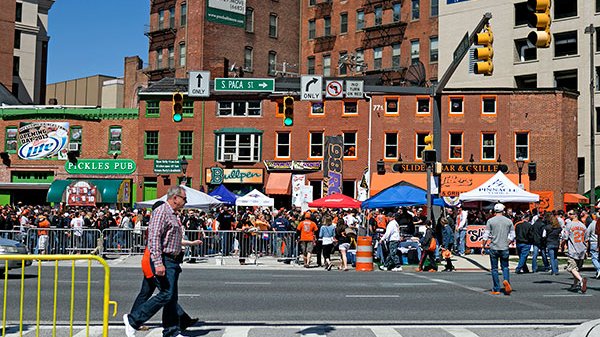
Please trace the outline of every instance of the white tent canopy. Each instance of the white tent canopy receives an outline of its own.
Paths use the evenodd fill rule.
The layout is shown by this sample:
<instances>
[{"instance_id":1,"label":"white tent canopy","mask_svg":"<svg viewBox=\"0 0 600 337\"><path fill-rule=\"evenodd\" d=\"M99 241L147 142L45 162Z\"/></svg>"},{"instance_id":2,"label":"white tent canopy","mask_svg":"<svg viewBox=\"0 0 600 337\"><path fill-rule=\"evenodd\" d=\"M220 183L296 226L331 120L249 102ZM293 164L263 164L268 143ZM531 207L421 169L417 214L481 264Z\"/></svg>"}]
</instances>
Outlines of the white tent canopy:
<instances>
[{"instance_id":1,"label":"white tent canopy","mask_svg":"<svg viewBox=\"0 0 600 337\"><path fill-rule=\"evenodd\" d=\"M460 194L459 199L462 201L478 201L501 202L539 202L539 195L525 191L515 184L502 173L499 170L494 176L478 187L468 192Z\"/></svg>"},{"instance_id":2,"label":"white tent canopy","mask_svg":"<svg viewBox=\"0 0 600 337\"><path fill-rule=\"evenodd\" d=\"M274 207L274 199L267 196L255 189L254 190L243 196L236 199L235 206L255 206L270 207Z\"/></svg>"},{"instance_id":3,"label":"white tent canopy","mask_svg":"<svg viewBox=\"0 0 600 337\"><path fill-rule=\"evenodd\" d=\"M187 202L183 208L205 209L209 209L223 205L222 202L217 199L202 192L191 188L186 186L180 186L185 189L186 193ZM139 202L135 204L135 208L147 208L152 207L153 204L158 201L167 201L167 196L165 193L161 198Z\"/></svg>"}]
</instances>

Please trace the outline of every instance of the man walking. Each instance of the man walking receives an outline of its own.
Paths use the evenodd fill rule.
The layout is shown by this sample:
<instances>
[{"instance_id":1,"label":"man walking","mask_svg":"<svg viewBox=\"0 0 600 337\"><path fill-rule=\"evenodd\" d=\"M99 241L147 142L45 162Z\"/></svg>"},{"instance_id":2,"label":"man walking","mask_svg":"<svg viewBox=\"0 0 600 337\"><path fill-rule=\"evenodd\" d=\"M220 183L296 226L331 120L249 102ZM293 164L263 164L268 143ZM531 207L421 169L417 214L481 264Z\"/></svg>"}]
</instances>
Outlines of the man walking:
<instances>
[{"instance_id":1,"label":"man walking","mask_svg":"<svg viewBox=\"0 0 600 337\"><path fill-rule=\"evenodd\" d=\"M500 264L502 269L504 290L505 295L510 295L512 288L510 284L509 267L509 243L515 239L515 233L512 221L503 215L505 206L498 202L494 207L495 216L489 219L486 224L486 228L483 234L483 248L489 248L489 252L491 267L491 272L493 283L491 294L496 295L500 295L500 286L498 270L498 261L500 258Z\"/></svg>"},{"instance_id":2,"label":"man walking","mask_svg":"<svg viewBox=\"0 0 600 337\"><path fill-rule=\"evenodd\" d=\"M148 228L148 245L154 274L158 283L159 292L129 314L125 314L123 318L127 337L134 337L136 331L147 321L162 308L162 315L163 337L181 336L177 311L178 278L181 271L183 229L176 214L184 206L187 201L185 189L180 186L174 186L167 191L167 202L154 210Z\"/></svg>"},{"instance_id":3,"label":"man walking","mask_svg":"<svg viewBox=\"0 0 600 337\"><path fill-rule=\"evenodd\" d=\"M456 228L456 233L455 231L456 239L456 244L455 246L458 251L458 256L464 256L466 249L466 233L468 222L468 211L464 210L460 204L457 209Z\"/></svg>"},{"instance_id":4,"label":"man walking","mask_svg":"<svg viewBox=\"0 0 600 337\"><path fill-rule=\"evenodd\" d=\"M400 235L399 226L395 218L393 213L389 212L387 215L387 219L388 221L385 233L380 242L384 245L386 241L388 245L388 254L384 264L379 268L382 270L398 271L402 271L402 267L400 263L400 259L398 255L398 248L400 239Z\"/></svg>"},{"instance_id":5,"label":"man walking","mask_svg":"<svg viewBox=\"0 0 600 337\"><path fill-rule=\"evenodd\" d=\"M568 260L566 270L572 274L574 279L574 283L569 289L569 291L576 291L580 290L582 294L585 294L587 287L587 278L582 277L579 271L584 263L587 247L585 237L586 227L579 219L578 215L574 210L570 210L567 214L568 214L570 221L567 222L562 232L562 239L568 243Z\"/></svg>"}]
</instances>

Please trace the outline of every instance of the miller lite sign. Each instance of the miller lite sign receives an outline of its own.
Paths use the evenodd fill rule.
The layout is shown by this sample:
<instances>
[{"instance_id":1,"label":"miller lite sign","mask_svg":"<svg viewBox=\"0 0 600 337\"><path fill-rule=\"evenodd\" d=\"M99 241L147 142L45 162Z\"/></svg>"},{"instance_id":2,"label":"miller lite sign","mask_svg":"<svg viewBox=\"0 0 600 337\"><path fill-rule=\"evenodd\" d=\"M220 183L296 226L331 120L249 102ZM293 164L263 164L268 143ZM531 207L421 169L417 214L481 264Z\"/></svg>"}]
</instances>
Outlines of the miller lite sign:
<instances>
[{"instance_id":1,"label":"miller lite sign","mask_svg":"<svg viewBox=\"0 0 600 337\"><path fill-rule=\"evenodd\" d=\"M21 159L29 160L46 159L56 156L62 151L66 152L66 148L69 140L69 123L61 122L21 122L18 131L18 138L19 142L18 155Z\"/></svg>"}]
</instances>

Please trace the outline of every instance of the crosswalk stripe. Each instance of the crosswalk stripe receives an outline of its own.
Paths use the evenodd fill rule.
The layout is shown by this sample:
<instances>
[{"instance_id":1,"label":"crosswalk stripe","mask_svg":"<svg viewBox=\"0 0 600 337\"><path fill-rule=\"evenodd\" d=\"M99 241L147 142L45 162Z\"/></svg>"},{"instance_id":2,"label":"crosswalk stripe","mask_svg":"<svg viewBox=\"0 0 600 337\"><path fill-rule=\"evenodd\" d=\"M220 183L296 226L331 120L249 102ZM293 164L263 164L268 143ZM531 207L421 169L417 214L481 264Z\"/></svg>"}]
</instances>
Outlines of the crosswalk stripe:
<instances>
[{"instance_id":1,"label":"crosswalk stripe","mask_svg":"<svg viewBox=\"0 0 600 337\"><path fill-rule=\"evenodd\" d=\"M463 328L451 327L447 327L442 329L456 337L479 337L478 335L467 329Z\"/></svg>"},{"instance_id":2,"label":"crosswalk stripe","mask_svg":"<svg viewBox=\"0 0 600 337\"><path fill-rule=\"evenodd\" d=\"M89 331L89 335L87 334L87 330L85 327L73 336L74 337L84 337L91 336L89 337L98 336L102 336L103 331L103 327L101 326L90 326Z\"/></svg>"},{"instance_id":3,"label":"crosswalk stripe","mask_svg":"<svg viewBox=\"0 0 600 337\"><path fill-rule=\"evenodd\" d=\"M371 330L376 337L402 337L402 335L393 328L391 327L386 327L380 326L382 327L371 327Z\"/></svg>"},{"instance_id":4,"label":"crosswalk stripe","mask_svg":"<svg viewBox=\"0 0 600 337\"><path fill-rule=\"evenodd\" d=\"M249 332L252 327L241 326L239 327L226 327L222 336L223 337L247 337L249 333Z\"/></svg>"},{"instance_id":5,"label":"crosswalk stripe","mask_svg":"<svg viewBox=\"0 0 600 337\"><path fill-rule=\"evenodd\" d=\"M162 336L162 330L163 332L162 326L161 328L157 328L151 329L149 333L144 336L146 337L157 337Z\"/></svg>"}]
</instances>

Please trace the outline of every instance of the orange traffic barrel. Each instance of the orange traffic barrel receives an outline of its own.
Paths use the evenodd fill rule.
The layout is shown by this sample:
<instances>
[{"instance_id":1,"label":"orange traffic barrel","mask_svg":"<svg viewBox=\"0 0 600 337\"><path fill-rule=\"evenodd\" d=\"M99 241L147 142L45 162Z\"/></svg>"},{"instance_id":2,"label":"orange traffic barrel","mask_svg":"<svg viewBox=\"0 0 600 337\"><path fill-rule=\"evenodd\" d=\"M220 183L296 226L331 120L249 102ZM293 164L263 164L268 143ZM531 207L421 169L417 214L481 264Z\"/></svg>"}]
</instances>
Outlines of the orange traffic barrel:
<instances>
[{"instance_id":1,"label":"orange traffic barrel","mask_svg":"<svg viewBox=\"0 0 600 337\"><path fill-rule=\"evenodd\" d=\"M356 265L356 271L373 271L373 253L372 238L369 236L359 236L357 239Z\"/></svg>"}]
</instances>

